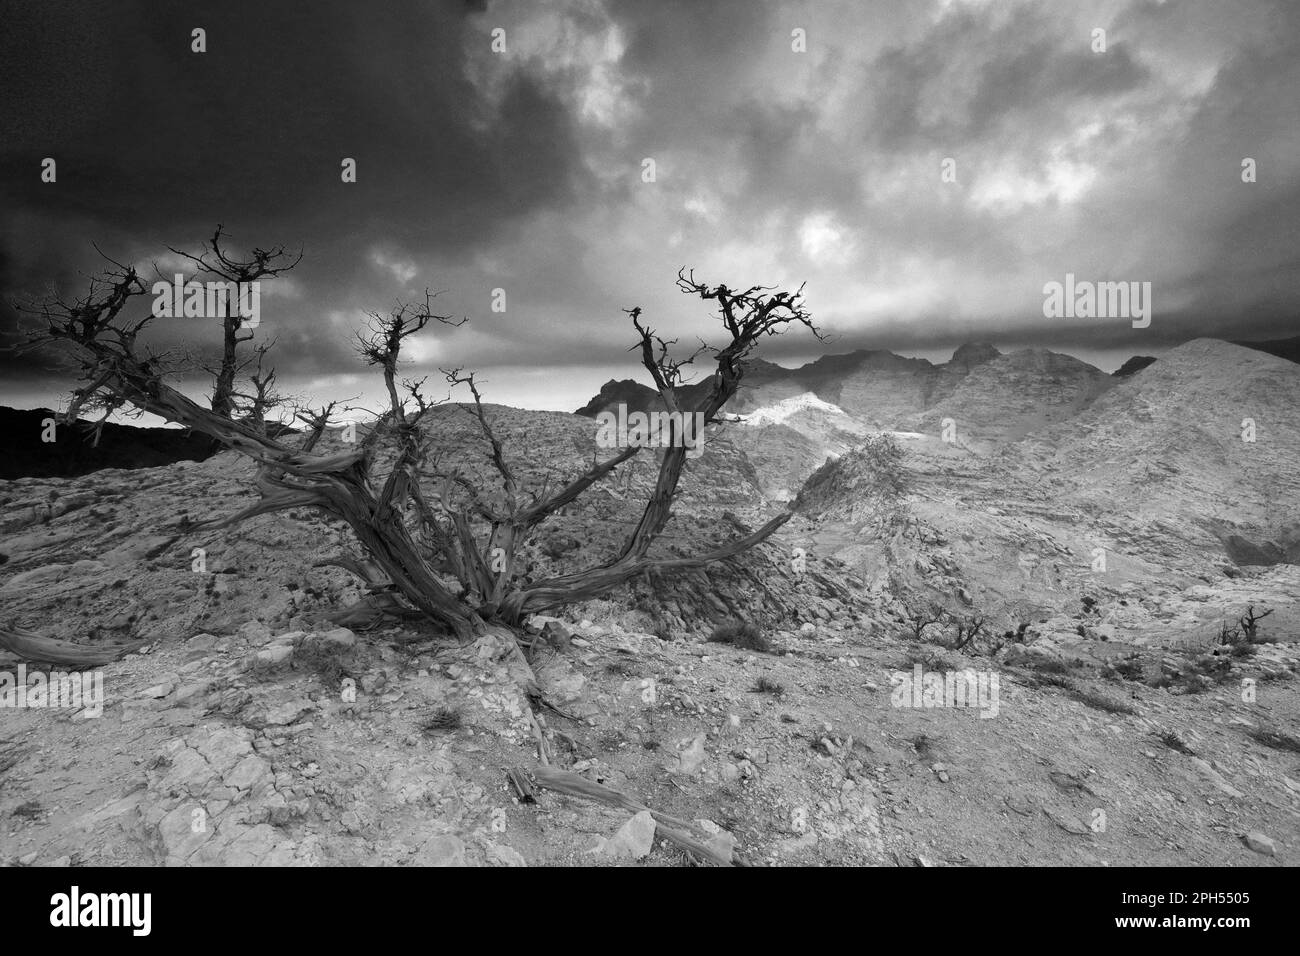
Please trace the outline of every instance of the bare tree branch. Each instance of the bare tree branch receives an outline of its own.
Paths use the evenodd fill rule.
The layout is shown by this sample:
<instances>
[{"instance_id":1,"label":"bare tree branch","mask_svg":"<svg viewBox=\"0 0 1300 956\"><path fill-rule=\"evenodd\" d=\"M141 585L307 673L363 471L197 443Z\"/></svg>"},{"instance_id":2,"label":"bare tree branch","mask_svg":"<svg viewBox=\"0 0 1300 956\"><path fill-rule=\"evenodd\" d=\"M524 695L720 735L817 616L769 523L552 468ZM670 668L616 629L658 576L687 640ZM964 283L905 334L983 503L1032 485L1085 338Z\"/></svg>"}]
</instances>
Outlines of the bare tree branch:
<instances>
[{"instance_id":1,"label":"bare tree branch","mask_svg":"<svg viewBox=\"0 0 1300 956\"><path fill-rule=\"evenodd\" d=\"M197 273L240 286L267 278L274 278L300 264L303 255L302 249L292 258L281 245L268 250L253 248L250 259L237 259L223 247L222 225L218 225L201 253L196 255L171 247L170 251L194 263ZM238 345L254 338L253 331L243 329L244 318L226 297L223 319L223 347L221 363L215 374L211 406L220 416L229 417L234 413L234 381L240 366L236 356Z\"/></svg>"}]
</instances>

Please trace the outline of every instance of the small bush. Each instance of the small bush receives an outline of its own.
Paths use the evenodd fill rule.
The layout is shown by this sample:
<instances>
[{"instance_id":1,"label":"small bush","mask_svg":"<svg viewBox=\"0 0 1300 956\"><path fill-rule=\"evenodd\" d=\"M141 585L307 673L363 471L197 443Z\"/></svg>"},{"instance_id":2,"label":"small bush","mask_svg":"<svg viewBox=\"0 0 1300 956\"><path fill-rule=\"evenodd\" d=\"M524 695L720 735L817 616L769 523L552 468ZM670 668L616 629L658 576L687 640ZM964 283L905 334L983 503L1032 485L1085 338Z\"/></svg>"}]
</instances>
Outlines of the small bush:
<instances>
[{"instance_id":1,"label":"small bush","mask_svg":"<svg viewBox=\"0 0 1300 956\"><path fill-rule=\"evenodd\" d=\"M1278 750L1291 753L1300 754L1300 739L1285 733L1276 730L1264 728L1248 728L1246 732L1253 740L1265 746Z\"/></svg>"},{"instance_id":2,"label":"small bush","mask_svg":"<svg viewBox=\"0 0 1300 956\"><path fill-rule=\"evenodd\" d=\"M730 624L722 625L714 629L709 638L709 642L728 644L739 648L761 652L771 652L771 644L756 625L746 622L738 622Z\"/></svg>"},{"instance_id":3,"label":"small bush","mask_svg":"<svg viewBox=\"0 0 1300 956\"><path fill-rule=\"evenodd\" d=\"M867 464L882 494L888 497L899 497L907 492L909 484L907 471L903 464L904 452L894 437L888 433L868 437L857 450Z\"/></svg>"},{"instance_id":4,"label":"small bush","mask_svg":"<svg viewBox=\"0 0 1300 956\"><path fill-rule=\"evenodd\" d=\"M1195 756L1195 751L1177 734L1171 731L1166 731L1157 735L1159 740L1166 746L1180 753L1191 756Z\"/></svg>"},{"instance_id":5,"label":"small bush","mask_svg":"<svg viewBox=\"0 0 1300 956\"><path fill-rule=\"evenodd\" d=\"M36 801L27 801L14 808L11 812L13 816L27 820L35 820L40 818L45 812L44 808Z\"/></svg>"},{"instance_id":6,"label":"small bush","mask_svg":"<svg viewBox=\"0 0 1300 956\"><path fill-rule=\"evenodd\" d=\"M937 740L923 733L915 736L910 742L914 750L922 760L928 760L936 755L938 742Z\"/></svg>"},{"instance_id":7,"label":"small bush","mask_svg":"<svg viewBox=\"0 0 1300 956\"><path fill-rule=\"evenodd\" d=\"M904 655L905 666L910 667L916 664L921 664L924 669L935 670L950 670L956 667L952 660L938 647L923 646L909 646Z\"/></svg>"},{"instance_id":8,"label":"small bush","mask_svg":"<svg viewBox=\"0 0 1300 956\"><path fill-rule=\"evenodd\" d=\"M757 681L753 689L754 692L770 694L776 697L780 697L785 693L785 689L783 685L764 676L760 676Z\"/></svg>"},{"instance_id":9,"label":"small bush","mask_svg":"<svg viewBox=\"0 0 1300 956\"><path fill-rule=\"evenodd\" d=\"M1102 676L1107 679L1141 682L1145 679L1146 670L1141 658L1136 656L1116 660L1105 665L1102 670Z\"/></svg>"},{"instance_id":10,"label":"small bush","mask_svg":"<svg viewBox=\"0 0 1300 956\"><path fill-rule=\"evenodd\" d=\"M1084 686L1080 686L1070 679L1055 673L1030 673L1023 675L1030 679L1031 686L1039 687L1048 686L1056 687L1066 692L1068 696L1088 707L1108 713L1134 715L1138 712L1133 706L1122 700L1118 700Z\"/></svg>"},{"instance_id":11,"label":"small bush","mask_svg":"<svg viewBox=\"0 0 1300 956\"><path fill-rule=\"evenodd\" d=\"M424 724L422 729L427 733L448 732L458 730L463 724L462 714L457 709L446 707L438 707L431 712L428 719Z\"/></svg>"},{"instance_id":12,"label":"small bush","mask_svg":"<svg viewBox=\"0 0 1300 956\"><path fill-rule=\"evenodd\" d=\"M1069 696L1090 707L1104 712L1129 715L1134 715L1138 712L1133 706L1124 701L1115 699L1087 688L1074 686L1068 689Z\"/></svg>"},{"instance_id":13,"label":"small bush","mask_svg":"<svg viewBox=\"0 0 1300 956\"><path fill-rule=\"evenodd\" d=\"M1244 638L1239 628L1230 625L1226 622L1222 622L1218 642L1222 646L1237 646Z\"/></svg>"},{"instance_id":14,"label":"small bush","mask_svg":"<svg viewBox=\"0 0 1300 956\"><path fill-rule=\"evenodd\" d=\"M1230 670L1231 665L1228 659L1211 654L1204 654L1187 664L1187 670L1217 682L1221 682L1231 677Z\"/></svg>"},{"instance_id":15,"label":"small bush","mask_svg":"<svg viewBox=\"0 0 1300 956\"><path fill-rule=\"evenodd\" d=\"M1032 660L1030 667L1034 670L1046 674L1065 674L1069 673L1069 668L1065 661L1056 658L1040 657Z\"/></svg>"},{"instance_id":16,"label":"small bush","mask_svg":"<svg viewBox=\"0 0 1300 956\"><path fill-rule=\"evenodd\" d=\"M346 678L354 676L349 665L353 656L351 651L343 651L311 641L300 641L296 646L293 660L296 667L302 667L314 672L326 687L336 687Z\"/></svg>"}]
</instances>

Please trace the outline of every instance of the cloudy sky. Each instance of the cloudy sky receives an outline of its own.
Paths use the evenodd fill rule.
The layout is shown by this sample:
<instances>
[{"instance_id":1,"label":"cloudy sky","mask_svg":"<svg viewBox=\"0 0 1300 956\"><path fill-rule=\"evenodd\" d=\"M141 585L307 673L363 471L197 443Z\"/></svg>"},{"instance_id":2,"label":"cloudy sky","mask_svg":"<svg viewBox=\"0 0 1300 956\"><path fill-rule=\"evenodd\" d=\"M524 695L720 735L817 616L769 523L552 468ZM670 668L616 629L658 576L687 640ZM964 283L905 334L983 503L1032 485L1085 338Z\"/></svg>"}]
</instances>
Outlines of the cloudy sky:
<instances>
[{"instance_id":1,"label":"cloudy sky","mask_svg":"<svg viewBox=\"0 0 1300 956\"><path fill-rule=\"evenodd\" d=\"M727 284L806 285L807 306L834 341L827 349L800 332L768 342L762 357L793 366L828 351L881 347L940 360L965 341L1050 346L1112 369L1131 353L1153 354L1199 334L1252 339L1296 335L1300 279L1300 4L1293 0L815 0L529 0L473 2L36 3L2 0L0 17L0 337L14 334L12 303L98 270L94 244L116 258L174 270L167 245L195 250L220 222L237 245L302 247L302 265L264 287L259 338L275 338L281 382L303 398L374 396L376 380L349 347L364 314L437 289L442 307L471 321L412 343L408 375L453 365L478 369L489 401L573 410L610 378L637 376L625 308L640 306L652 325L689 343L714 331L705 308L673 288L679 266ZM1090 281L1151 281L1155 312L1149 329L1134 329L1126 319L1044 319L1042 286L1069 273ZM57 403L62 387L52 363L26 360L1 364L0 404ZM219 338L210 320L157 320L153 343L204 354ZM342 182L342 159L356 159L357 182ZM44 158L56 159L57 181L40 181ZM206 30L206 53L191 51L194 28ZM1243 159L1255 160L1256 183L1242 182ZM505 312L492 311L494 289L505 290Z\"/></svg>"}]
</instances>

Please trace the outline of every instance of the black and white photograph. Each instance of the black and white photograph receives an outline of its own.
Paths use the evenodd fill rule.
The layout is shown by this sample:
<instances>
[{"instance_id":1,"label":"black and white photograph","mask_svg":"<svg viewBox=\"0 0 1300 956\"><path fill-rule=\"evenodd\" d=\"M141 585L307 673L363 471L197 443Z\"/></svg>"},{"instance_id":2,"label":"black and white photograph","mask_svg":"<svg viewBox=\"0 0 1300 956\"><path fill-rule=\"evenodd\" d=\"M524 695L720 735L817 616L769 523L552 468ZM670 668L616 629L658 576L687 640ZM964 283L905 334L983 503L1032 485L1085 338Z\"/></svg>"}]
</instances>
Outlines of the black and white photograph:
<instances>
[{"instance_id":1,"label":"black and white photograph","mask_svg":"<svg viewBox=\"0 0 1300 956\"><path fill-rule=\"evenodd\" d=\"M1 0L0 22L0 865L63 888L36 922L148 935L146 911L77 882L78 868L903 868L923 888L922 869L1201 869L1207 878L1097 898L1092 915L1109 927L1171 925L1241 940L1252 910L1227 874L1300 862L1300 5L1293 0L358 0L193 2Z\"/></svg>"}]
</instances>

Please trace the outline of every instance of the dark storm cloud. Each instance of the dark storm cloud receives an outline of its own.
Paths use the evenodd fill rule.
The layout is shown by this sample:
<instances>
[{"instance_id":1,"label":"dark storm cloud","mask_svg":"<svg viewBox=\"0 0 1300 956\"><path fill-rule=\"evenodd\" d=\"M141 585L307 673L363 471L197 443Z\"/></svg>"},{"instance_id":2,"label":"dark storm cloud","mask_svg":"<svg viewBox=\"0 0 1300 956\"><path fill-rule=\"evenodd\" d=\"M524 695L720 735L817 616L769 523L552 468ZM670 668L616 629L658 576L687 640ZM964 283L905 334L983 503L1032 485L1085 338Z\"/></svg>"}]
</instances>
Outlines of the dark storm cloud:
<instances>
[{"instance_id":1,"label":"dark storm cloud","mask_svg":"<svg viewBox=\"0 0 1300 956\"><path fill-rule=\"evenodd\" d=\"M316 227L365 226L381 219L393 229L447 247L472 245L499 228L510 213L559 199L573 184L575 149L563 110L527 75L512 76L503 102L485 111L486 131L470 126L483 106L465 77L464 18L438 4L316 5L309 12L297 4L222 3L181 15L146 3L31 5L6 24L5 70L19 78L19 95L7 98L4 176L21 201L51 214L94 212L129 230L232 219ZM60 185L51 190L32 175L34 161L48 154L60 160ZM342 157L356 157L361 171L354 188L344 188L339 175ZM207 30L208 53L191 53L189 32L196 25Z\"/></svg>"},{"instance_id":2,"label":"dark storm cloud","mask_svg":"<svg viewBox=\"0 0 1300 956\"><path fill-rule=\"evenodd\" d=\"M586 175L566 110L532 73L508 72L491 103L469 82L466 9L457 4L312 5L223 2L183 11L145 4L35 4L8 11L0 56L6 90L0 168L5 188L4 291L10 295L97 269L91 242L125 261L159 254L167 244L193 250L221 221L239 244L304 246L308 254L293 279L308 289L316 311L346 295L345 281L373 271L367 256L375 243L412 247L423 254L464 260L532 210L566 205ZM40 160L48 155L58 162L57 184L39 182ZM207 53L191 52L190 30L206 29ZM341 182L342 158L358 162L357 183ZM339 360L347 350L326 346L310 358Z\"/></svg>"}]
</instances>

